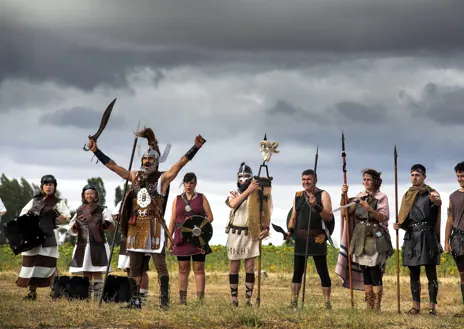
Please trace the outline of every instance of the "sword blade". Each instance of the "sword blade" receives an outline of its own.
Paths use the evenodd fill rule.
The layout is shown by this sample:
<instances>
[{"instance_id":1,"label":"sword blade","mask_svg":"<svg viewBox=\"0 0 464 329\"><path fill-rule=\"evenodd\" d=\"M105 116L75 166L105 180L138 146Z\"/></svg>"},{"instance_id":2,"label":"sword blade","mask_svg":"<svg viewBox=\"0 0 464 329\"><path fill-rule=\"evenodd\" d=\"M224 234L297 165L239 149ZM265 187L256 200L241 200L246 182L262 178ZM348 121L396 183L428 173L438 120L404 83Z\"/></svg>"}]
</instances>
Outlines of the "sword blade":
<instances>
[{"instance_id":1,"label":"sword blade","mask_svg":"<svg viewBox=\"0 0 464 329\"><path fill-rule=\"evenodd\" d=\"M105 128L108 122L115 103L117 99L116 97L107 107L102 116L102 117L99 128L95 134L88 137L90 139L97 141L97 140Z\"/></svg>"},{"instance_id":2,"label":"sword blade","mask_svg":"<svg viewBox=\"0 0 464 329\"><path fill-rule=\"evenodd\" d=\"M349 207L357 203L357 201L353 201L353 202L347 204L343 206L341 206L332 211L332 213L334 213L341 210L342 209Z\"/></svg>"},{"instance_id":3,"label":"sword blade","mask_svg":"<svg viewBox=\"0 0 464 329\"><path fill-rule=\"evenodd\" d=\"M287 234L283 228L277 225L272 223L273 224L271 224L275 231L276 231L283 234L284 238L285 239L287 235Z\"/></svg>"}]
</instances>

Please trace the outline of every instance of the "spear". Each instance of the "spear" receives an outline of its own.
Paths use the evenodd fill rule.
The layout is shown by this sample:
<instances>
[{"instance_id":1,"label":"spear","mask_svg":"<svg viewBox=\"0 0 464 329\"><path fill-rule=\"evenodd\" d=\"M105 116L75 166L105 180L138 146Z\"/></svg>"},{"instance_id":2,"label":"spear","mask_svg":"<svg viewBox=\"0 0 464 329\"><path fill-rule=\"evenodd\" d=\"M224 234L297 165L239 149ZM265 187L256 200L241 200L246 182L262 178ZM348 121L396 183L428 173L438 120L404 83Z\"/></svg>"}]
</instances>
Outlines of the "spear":
<instances>
[{"instance_id":1,"label":"spear","mask_svg":"<svg viewBox=\"0 0 464 329\"><path fill-rule=\"evenodd\" d=\"M354 308L353 292L352 277L351 266L350 243L349 217L349 209L348 206L345 210L345 216L346 238L346 245L348 264L348 271L349 279L350 295L351 307ZM343 166L344 184L347 185L347 178L346 159L345 144L345 140L343 130L342 132L342 152ZM348 205L348 196L346 191L344 194L344 203Z\"/></svg>"},{"instance_id":2,"label":"spear","mask_svg":"<svg viewBox=\"0 0 464 329\"><path fill-rule=\"evenodd\" d=\"M116 222L116 226L114 232L115 232L112 243L110 253L106 270L105 280L104 281L102 293L100 297L99 303L99 307L101 308L102 302L104 295L106 285L113 253L116 239L118 232L119 226L121 219L124 203L124 199L126 195L128 187L128 182L130 177L130 173L132 168L133 161L138 139L137 135L135 135L129 166L128 170L129 174L125 181L123 196L123 201L119 209L119 214L118 219ZM140 124L140 121L137 129L137 131Z\"/></svg>"},{"instance_id":3,"label":"spear","mask_svg":"<svg viewBox=\"0 0 464 329\"><path fill-rule=\"evenodd\" d=\"M402 312L401 311L400 306L400 289L399 268L399 232L400 231L396 230L396 261L397 283L397 305L398 313ZM398 187L397 166L397 157L398 157L396 145L394 147L394 162L395 184L395 207L396 223L398 223Z\"/></svg>"},{"instance_id":4,"label":"spear","mask_svg":"<svg viewBox=\"0 0 464 329\"><path fill-rule=\"evenodd\" d=\"M308 254L309 234L308 234L307 233L306 240L305 256L304 275L302 293L302 309L304 308L305 292L306 280L307 266ZM316 155L315 153L314 171L312 179L312 195L314 195L316 182L317 165L318 161L318 147L317 145ZM310 209L309 214L308 225L307 232L309 233L311 220L312 211Z\"/></svg>"}]
</instances>

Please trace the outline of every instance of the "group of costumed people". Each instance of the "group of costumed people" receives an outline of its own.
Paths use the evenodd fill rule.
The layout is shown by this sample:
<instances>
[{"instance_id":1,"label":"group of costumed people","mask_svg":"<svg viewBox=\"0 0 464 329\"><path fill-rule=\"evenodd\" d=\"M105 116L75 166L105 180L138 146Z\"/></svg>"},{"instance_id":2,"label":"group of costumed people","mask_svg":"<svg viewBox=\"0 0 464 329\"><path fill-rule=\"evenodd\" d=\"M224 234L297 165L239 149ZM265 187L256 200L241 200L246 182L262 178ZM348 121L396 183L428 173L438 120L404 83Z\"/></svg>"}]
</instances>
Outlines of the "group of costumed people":
<instances>
[{"instance_id":1,"label":"group of costumed people","mask_svg":"<svg viewBox=\"0 0 464 329\"><path fill-rule=\"evenodd\" d=\"M186 173L182 181L184 192L173 199L171 219L168 226L164 219L170 184L186 164L191 161L206 141L199 135L195 137L194 144L181 159L165 171L159 171L159 164L163 161L156 137L149 127L135 133L147 139L149 148L142 156L140 170L130 171L118 165L99 148L94 140L90 139L87 145L103 165L130 183L130 189L113 212L98 204L98 194L95 187L87 184L82 191L82 204L70 222L69 233L78 237L69 270L72 274L80 274L92 280L93 295L100 298L102 291L102 273L106 271L110 254L104 231L113 230L118 220L123 238L117 267L127 270L132 296L126 307L140 309L145 301L148 290L148 275L150 257L154 261L160 288L160 306L165 309L170 305L169 276L166 264L166 248L177 258L179 266L178 284L180 304L187 304L187 285L191 266L195 275L197 299L202 300L205 294L205 259L212 249L206 244L200 248L183 240L180 229L187 218L197 214L212 222L213 214L206 196L196 191L197 177L194 173ZM387 260L394 252L388 228L390 217L388 196L380 190L382 182L381 173L373 169L364 169L362 173L364 190L347 199L348 185L342 185L341 212L341 245L335 273L341 278L343 287L365 291L366 309L380 311L383 294L383 278ZM412 305L408 313L412 315L421 313L421 292L420 271L423 266L428 280L429 304L429 315L435 315L439 289L436 266L440 264L442 249L440 242L440 221L442 201L438 192L425 184L426 168L420 164L411 166L410 175L412 185L403 196L398 221L393 225L395 230L403 229L405 233L402 251L403 266L409 267ZM260 254L261 241L269 235L272 210L272 188L261 186L248 165L242 162L237 173L237 187L229 193L224 203L231 209L226 230L231 304L239 306L239 273L242 260L245 272L244 289L245 305L251 305L255 282L255 260ZM302 171L301 178L303 190L296 192L287 224L285 239L294 239L294 266L291 287L291 307L296 310L308 256L312 257L320 279L325 307L331 309L331 279L327 264L327 243L334 228L335 220L331 197L328 192L317 187L317 173L310 169ZM35 301L37 287L49 287L57 275L56 264L58 256L56 225L66 223L70 218L70 212L64 201L55 196L57 181L51 174L41 179L40 192L21 210L21 215L28 213L40 215L40 225L46 237L42 245L22 253L23 263L16 285L30 289L26 299ZM454 167L461 188L450 195L448 218L445 235L445 251L452 253L461 277L461 292L464 299L464 161ZM346 238L348 228L350 241L348 246ZM349 262L351 266L351 281L349 279Z\"/></svg>"}]
</instances>

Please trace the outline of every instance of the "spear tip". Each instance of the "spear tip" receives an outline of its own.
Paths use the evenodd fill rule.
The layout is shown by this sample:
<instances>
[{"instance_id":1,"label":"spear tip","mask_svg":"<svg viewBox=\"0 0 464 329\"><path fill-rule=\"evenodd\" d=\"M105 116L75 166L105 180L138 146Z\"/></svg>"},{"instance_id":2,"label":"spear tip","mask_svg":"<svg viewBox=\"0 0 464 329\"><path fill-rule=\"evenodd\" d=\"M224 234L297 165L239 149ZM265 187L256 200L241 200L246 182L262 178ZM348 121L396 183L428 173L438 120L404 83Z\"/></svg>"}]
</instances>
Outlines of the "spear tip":
<instances>
[{"instance_id":1,"label":"spear tip","mask_svg":"<svg viewBox=\"0 0 464 329\"><path fill-rule=\"evenodd\" d=\"M395 158L398 156L397 151L396 145L395 143L394 150L394 154Z\"/></svg>"},{"instance_id":2,"label":"spear tip","mask_svg":"<svg viewBox=\"0 0 464 329\"><path fill-rule=\"evenodd\" d=\"M346 150L345 149L345 139L343 129L342 131L342 151Z\"/></svg>"},{"instance_id":3,"label":"spear tip","mask_svg":"<svg viewBox=\"0 0 464 329\"><path fill-rule=\"evenodd\" d=\"M264 139L263 140L267 141L267 136L265 132Z\"/></svg>"}]
</instances>

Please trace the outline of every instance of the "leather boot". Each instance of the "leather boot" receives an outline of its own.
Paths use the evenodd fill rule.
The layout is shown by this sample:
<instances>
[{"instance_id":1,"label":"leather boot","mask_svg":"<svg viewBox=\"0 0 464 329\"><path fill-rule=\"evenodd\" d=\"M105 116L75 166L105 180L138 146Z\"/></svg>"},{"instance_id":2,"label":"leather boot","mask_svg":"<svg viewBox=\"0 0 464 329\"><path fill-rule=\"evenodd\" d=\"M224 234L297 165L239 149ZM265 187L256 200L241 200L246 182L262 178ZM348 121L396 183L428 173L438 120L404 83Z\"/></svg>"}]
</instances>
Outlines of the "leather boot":
<instances>
[{"instance_id":1,"label":"leather boot","mask_svg":"<svg viewBox=\"0 0 464 329\"><path fill-rule=\"evenodd\" d=\"M179 300L181 305L187 305L187 291L181 290L179 290L179 296L180 300Z\"/></svg>"},{"instance_id":2,"label":"leather boot","mask_svg":"<svg viewBox=\"0 0 464 329\"><path fill-rule=\"evenodd\" d=\"M103 286L103 281L101 280L94 280L93 286L93 290L94 300L95 302L99 302L102 294Z\"/></svg>"},{"instance_id":3,"label":"leather boot","mask_svg":"<svg viewBox=\"0 0 464 329\"><path fill-rule=\"evenodd\" d=\"M374 308L374 302L375 298L374 293L373 291L365 291L365 295L366 307L367 310L373 310Z\"/></svg>"},{"instance_id":4,"label":"leather boot","mask_svg":"<svg viewBox=\"0 0 464 329\"><path fill-rule=\"evenodd\" d=\"M381 310L381 303L383 292L381 289L379 292L375 293L375 292L373 293L374 297L374 310L378 312L379 311Z\"/></svg>"},{"instance_id":5,"label":"leather boot","mask_svg":"<svg viewBox=\"0 0 464 329\"><path fill-rule=\"evenodd\" d=\"M169 278L168 276L164 276L159 279L160 283L160 306L162 309L166 309L169 308Z\"/></svg>"},{"instance_id":6,"label":"leather boot","mask_svg":"<svg viewBox=\"0 0 464 329\"><path fill-rule=\"evenodd\" d=\"M133 278L129 278L130 285L131 291L131 297L127 305L122 308L133 309L141 309L140 289L140 286L138 286Z\"/></svg>"}]
</instances>

